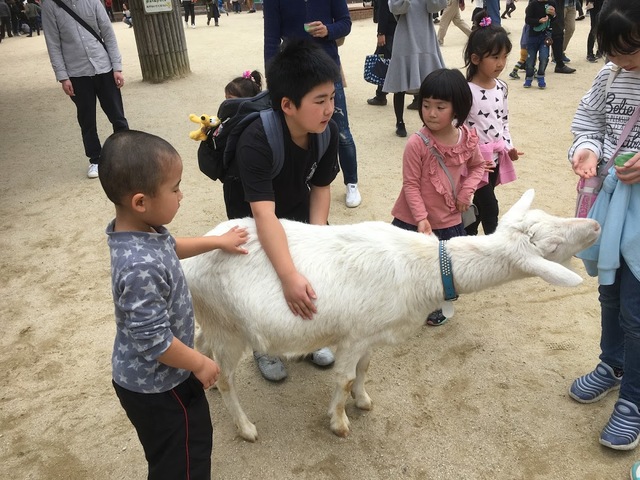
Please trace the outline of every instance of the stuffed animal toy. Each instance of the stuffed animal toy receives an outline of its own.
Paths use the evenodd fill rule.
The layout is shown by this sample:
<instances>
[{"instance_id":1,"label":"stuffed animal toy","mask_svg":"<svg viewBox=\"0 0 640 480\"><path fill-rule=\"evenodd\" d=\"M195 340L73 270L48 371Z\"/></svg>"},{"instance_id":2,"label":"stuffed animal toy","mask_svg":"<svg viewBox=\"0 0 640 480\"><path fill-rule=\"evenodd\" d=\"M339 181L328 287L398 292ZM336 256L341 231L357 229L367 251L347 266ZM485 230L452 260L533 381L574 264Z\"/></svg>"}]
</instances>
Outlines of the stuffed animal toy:
<instances>
[{"instance_id":1,"label":"stuffed animal toy","mask_svg":"<svg viewBox=\"0 0 640 480\"><path fill-rule=\"evenodd\" d=\"M219 118L216 116L212 116L205 114L198 116L194 114L190 114L189 117L190 120L195 123L201 124L201 127L197 130L190 132L189 135L190 138L196 141L202 141L206 140L208 131L212 128L216 127L221 123Z\"/></svg>"}]
</instances>

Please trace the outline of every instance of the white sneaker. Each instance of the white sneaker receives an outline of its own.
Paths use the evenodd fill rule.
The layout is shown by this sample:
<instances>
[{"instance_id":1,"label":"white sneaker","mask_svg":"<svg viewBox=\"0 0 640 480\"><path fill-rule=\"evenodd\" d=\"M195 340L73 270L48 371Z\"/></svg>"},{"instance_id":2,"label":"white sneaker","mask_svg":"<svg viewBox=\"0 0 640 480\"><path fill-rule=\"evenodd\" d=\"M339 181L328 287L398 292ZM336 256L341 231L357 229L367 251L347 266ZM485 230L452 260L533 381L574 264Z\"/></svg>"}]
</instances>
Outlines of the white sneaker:
<instances>
[{"instance_id":1,"label":"white sneaker","mask_svg":"<svg viewBox=\"0 0 640 480\"><path fill-rule=\"evenodd\" d=\"M191 28L194 29L196 28L196 26L194 22L192 25L191 23Z\"/></svg>"},{"instance_id":2,"label":"white sneaker","mask_svg":"<svg viewBox=\"0 0 640 480\"><path fill-rule=\"evenodd\" d=\"M99 174L98 169L98 164L91 163L88 170L87 175L88 178L93 179L98 178Z\"/></svg>"},{"instance_id":3,"label":"white sneaker","mask_svg":"<svg viewBox=\"0 0 640 480\"><path fill-rule=\"evenodd\" d=\"M346 189L346 203L345 201L347 207L352 208L358 207L361 203L362 199L360 193L359 193L357 184L347 184Z\"/></svg>"}]
</instances>

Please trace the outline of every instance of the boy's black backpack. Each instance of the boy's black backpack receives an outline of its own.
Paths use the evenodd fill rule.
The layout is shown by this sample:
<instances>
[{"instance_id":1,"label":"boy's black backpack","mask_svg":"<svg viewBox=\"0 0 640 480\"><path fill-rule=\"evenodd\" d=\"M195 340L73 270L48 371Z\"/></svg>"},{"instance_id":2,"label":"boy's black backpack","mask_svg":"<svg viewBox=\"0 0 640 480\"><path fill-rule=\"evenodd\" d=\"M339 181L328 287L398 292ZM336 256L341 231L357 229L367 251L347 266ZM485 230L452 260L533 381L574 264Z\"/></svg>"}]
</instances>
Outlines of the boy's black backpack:
<instances>
[{"instance_id":1,"label":"boy's black backpack","mask_svg":"<svg viewBox=\"0 0 640 480\"><path fill-rule=\"evenodd\" d=\"M198 151L198 162L200 170L211 179L223 182L231 178L238 178L238 173L234 167L235 153L238 140L241 134L247 126L259 117L261 117L267 138L273 154L273 161L272 178L276 177L282 168L284 161L284 140L282 127L278 113L273 111L268 91L264 90L254 97L246 98L233 98L224 100L219 107L217 115L221 122L217 128L210 130L205 141L201 142ZM322 157L328 148L330 137L330 129L326 128L324 132L319 135L318 160Z\"/></svg>"}]
</instances>

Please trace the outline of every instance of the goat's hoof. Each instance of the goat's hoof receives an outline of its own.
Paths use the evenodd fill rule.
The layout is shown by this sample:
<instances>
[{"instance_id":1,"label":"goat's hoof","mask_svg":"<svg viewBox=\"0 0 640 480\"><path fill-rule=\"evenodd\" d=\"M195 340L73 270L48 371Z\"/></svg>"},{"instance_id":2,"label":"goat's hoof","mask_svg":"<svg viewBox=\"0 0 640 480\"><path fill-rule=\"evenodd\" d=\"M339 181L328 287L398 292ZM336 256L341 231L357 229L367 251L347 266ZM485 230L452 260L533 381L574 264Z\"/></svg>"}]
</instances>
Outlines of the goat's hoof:
<instances>
[{"instance_id":1,"label":"goat's hoof","mask_svg":"<svg viewBox=\"0 0 640 480\"><path fill-rule=\"evenodd\" d=\"M343 438L348 436L350 432L350 423L348 417L345 415L341 418L331 422L331 429L334 434L338 436Z\"/></svg>"},{"instance_id":2,"label":"goat's hoof","mask_svg":"<svg viewBox=\"0 0 640 480\"><path fill-rule=\"evenodd\" d=\"M245 440L250 442L254 442L256 441L258 437L257 428L251 423L250 423L244 427L240 429L240 436Z\"/></svg>"},{"instance_id":3,"label":"goat's hoof","mask_svg":"<svg viewBox=\"0 0 640 480\"><path fill-rule=\"evenodd\" d=\"M341 427L332 427L332 430L334 434L342 438L346 438L349 435L350 431L348 426L343 426Z\"/></svg>"},{"instance_id":4,"label":"goat's hoof","mask_svg":"<svg viewBox=\"0 0 640 480\"><path fill-rule=\"evenodd\" d=\"M356 399L356 407L362 410L366 410L367 411L371 410L373 406L372 401L368 395L367 394L364 398Z\"/></svg>"}]
</instances>

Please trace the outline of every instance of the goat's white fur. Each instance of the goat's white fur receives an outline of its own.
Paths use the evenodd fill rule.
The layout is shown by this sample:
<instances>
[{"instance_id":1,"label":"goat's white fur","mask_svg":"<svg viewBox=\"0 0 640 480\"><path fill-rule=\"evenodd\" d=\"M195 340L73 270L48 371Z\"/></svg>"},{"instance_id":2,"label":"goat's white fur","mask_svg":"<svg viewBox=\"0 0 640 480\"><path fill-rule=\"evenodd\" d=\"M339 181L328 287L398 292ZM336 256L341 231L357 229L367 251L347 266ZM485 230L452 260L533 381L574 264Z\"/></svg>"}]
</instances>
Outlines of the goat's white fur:
<instances>
[{"instance_id":1,"label":"goat's white fur","mask_svg":"<svg viewBox=\"0 0 640 480\"><path fill-rule=\"evenodd\" d=\"M309 322L293 315L285 302L280 283L258 240L253 219L246 218L222 223L208 234L221 234L234 225L246 226L249 232L248 255L241 256L215 251L183 261L183 267L193 298L196 317L201 328L196 345L204 353L215 358L221 367L218 389L242 437L250 441L257 440L257 431L240 406L234 385L234 373L242 355L252 350L288 357L303 355L325 346L335 346L337 384L329 410L331 430L339 436L349 435L349 420L345 413L345 403L350 392L359 408L370 409L372 403L364 387L372 347L401 342L423 325L427 314L440 306L444 298L439 266L437 238L403 230L383 222L366 222L352 225L316 226L282 220L296 268L310 281L317 294L317 314ZM560 264L595 241L601 227L593 220L555 217L538 210L528 210L535 194L531 189L502 217L496 233L487 236L457 237L447 242L446 247L451 258L455 288L459 294L473 292L519 278L538 276L555 285L576 286L582 281L581 277Z\"/></svg>"}]
</instances>

